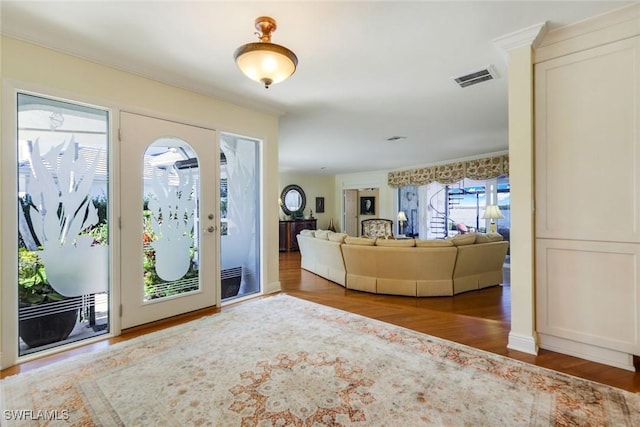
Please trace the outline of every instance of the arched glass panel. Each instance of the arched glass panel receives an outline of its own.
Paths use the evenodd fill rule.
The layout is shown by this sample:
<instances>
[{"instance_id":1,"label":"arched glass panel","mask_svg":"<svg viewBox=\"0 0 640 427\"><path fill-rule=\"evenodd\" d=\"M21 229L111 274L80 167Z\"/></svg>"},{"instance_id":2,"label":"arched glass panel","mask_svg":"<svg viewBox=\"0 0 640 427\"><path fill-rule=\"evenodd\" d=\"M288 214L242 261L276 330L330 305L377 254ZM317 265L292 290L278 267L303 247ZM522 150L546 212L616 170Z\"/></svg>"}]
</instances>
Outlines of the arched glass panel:
<instances>
[{"instance_id":1,"label":"arched glass panel","mask_svg":"<svg viewBox=\"0 0 640 427\"><path fill-rule=\"evenodd\" d=\"M167 137L156 140L146 149L144 157L144 196L142 217L143 231L143 243L144 301L150 301L199 290L199 235L197 225L199 221L198 207L200 178L197 155L190 145L180 139Z\"/></svg>"}]
</instances>

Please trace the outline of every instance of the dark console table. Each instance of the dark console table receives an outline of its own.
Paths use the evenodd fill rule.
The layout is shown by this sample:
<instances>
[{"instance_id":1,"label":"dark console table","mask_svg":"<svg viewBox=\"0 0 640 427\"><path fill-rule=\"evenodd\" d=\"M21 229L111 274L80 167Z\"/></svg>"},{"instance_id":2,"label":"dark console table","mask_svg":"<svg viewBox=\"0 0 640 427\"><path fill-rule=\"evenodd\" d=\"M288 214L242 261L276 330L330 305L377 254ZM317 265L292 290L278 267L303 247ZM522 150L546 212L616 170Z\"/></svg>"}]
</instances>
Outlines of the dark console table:
<instances>
[{"instance_id":1,"label":"dark console table","mask_svg":"<svg viewBox=\"0 0 640 427\"><path fill-rule=\"evenodd\" d=\"M316 228L316 219L301 219L299 220L294 220L280 221L279 226L279 250L282 252L298 251L299 249L296 236L304 229L315 230Z\"/></svg>"}]
</instances>

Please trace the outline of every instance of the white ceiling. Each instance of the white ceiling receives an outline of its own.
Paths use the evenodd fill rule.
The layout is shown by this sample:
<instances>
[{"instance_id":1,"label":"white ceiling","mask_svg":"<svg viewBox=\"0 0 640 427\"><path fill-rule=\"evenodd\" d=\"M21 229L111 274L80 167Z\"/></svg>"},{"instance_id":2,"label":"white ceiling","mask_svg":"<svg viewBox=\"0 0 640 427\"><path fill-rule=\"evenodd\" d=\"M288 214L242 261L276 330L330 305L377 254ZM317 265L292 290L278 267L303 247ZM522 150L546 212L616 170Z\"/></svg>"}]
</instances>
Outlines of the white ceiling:
<instances>
[{"instance_id":1,"label":"white ceiling","mask_svg":"<svg viewBox=\"0 0 640 427\"><path fill-rule=\"evenodd\" d=\"M1 0L1 33L20 38L248 107L280 114L279 158L281 171L326 174L406 168L507 150L507 69L503 54L491 40L547 20L549 31L632 3L608 1L593 2L489 1L458 2L416 1L369 1L347 2L336 1L256 2L234 1L15 1ZM254 19L264 14L277 20L278 28L271 41L292 49L299 58L299 68L291 78L267 89L243 76L231 58L236 47L255 40ZM461 90L449 78L481 68L492 64L500 78ZM395 142L386 141L393 136L408 137Z\"/></svg>"}]
</instances>

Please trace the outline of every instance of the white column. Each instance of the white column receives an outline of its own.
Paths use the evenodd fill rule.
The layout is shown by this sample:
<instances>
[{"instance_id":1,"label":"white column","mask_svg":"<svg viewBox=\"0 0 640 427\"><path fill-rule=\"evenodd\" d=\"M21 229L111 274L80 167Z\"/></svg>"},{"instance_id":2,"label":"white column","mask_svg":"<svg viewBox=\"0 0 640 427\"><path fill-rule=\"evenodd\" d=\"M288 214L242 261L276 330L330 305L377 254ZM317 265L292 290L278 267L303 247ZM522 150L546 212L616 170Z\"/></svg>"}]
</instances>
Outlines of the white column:
<instances>
[{"instance_id":1,"label":"white column","mask_svg":"<svg viewBox=\"0 0 640 427\"><path fill-rule=\"evenodd\" d=\"M511 199L511 232L510 242L511 264L511 328L507 348L537 355L538 347L535 322L535 290L534 273L535 269L534 248L534 154L533 49L546 33L546 23L541 23L494 40L494 44L506 52L508 63L509 150Z\"/></svg>"}]
</instances>

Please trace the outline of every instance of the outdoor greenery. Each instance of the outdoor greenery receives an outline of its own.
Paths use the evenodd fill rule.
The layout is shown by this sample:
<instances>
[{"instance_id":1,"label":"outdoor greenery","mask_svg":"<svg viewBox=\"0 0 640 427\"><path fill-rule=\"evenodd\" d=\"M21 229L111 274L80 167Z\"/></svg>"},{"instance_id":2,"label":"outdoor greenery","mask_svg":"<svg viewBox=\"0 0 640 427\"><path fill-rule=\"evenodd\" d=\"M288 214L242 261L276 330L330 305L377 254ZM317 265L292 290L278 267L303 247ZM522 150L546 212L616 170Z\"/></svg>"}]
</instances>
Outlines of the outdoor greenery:
<instances>
[{"instance_id":1,"label":"outdoor greenery","mask_svg":"<svg viewBox=\"0 0 640 427\"><path fill-rule=\"evenodd\" d=\"M51 286L47 280L43 262L35 252L30 251L23 247L18 250L19 261L18 266L18 283L19 299L20 303L25 304L32 305L64 300L65 297L56 292Z\"/></svg>"},{"instance_id":2,"label":"outdoor greenery","mask_svg":"<svg viewBox=\"0 0 640 427\"><path fill-rule=\"evenodd\" d=\"M64 300L66 298L54 290L47 280L44 265L36 250L32 251L27 248L20 235L18 257L18 274L19 302L31 305ZM192 281L194 285L167 286L168 282L160 278L155 269L155 251L150 244L158 238L152 229L150 217L151 213L148 209L148 199L144 200L144 228L143 239L144 253L143 262L145 294L151 299L161 298L198 289L198 280ZM107 201L104 195L91 200L97 210L99 222L83 233L93 236L94 245L108 245ZM192 261L188 271L181 280L187 281L198 277L197 265L193 261L196 251L191 247L190 257ZM20 198L20 205L25 212L32 203L30 197L27 195ZM29 231L33 228L29 216L25 215ZM40 243L36 241L36 246ZM42 249L39 245L38 250Z\"/></svg>"},{"instance_id":3,"label":"outdoor greenery","mask_svg":"<svg viewBox=\"0 0 640 427\"><path fill-rule=\"evenodd\" d=\"M155 255L155 251L150 244L158 238L152 228L150 218L152 214L150 210L145 210L143 214L144 220L143 245L143 254L144 285L145 295L150 299L154 299L166 297L199 289L199 285L197 279L192 285L186 286L166 286L168 282L159 277L155 268L156 259ZM190 257L192 261L186 274L181 280L185 280L197 278L199 273L197 267L193 261L195 255L195 251L192 247L190 250Z\"/></svg>"},{"instance_id":4,"label":"outdoor greenery","mask_svg":"<svg viewBox=\"0 0 640 427\"><path fill-rule=\"evenodd\" d=\"M43 261L38 255L38 250L32 251L27 248L21 234L19 237L18 260L18 293L20 304L34 305L64 300L67 298L55 291L48 281ZM106 197L102 196L91 200L98 211L99 223L84 233L91 235L94 239L94 245L98 244L103 245L108 244L107 207ZM21 208L25 211L33 204L29 195L19 198ZM25 215L25 219L30 230L33 230L30 215ZM37 250L43 249L39 245Z\"/></svg>"}]
</instances>

